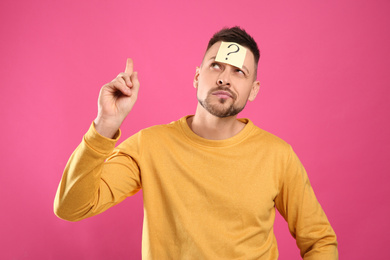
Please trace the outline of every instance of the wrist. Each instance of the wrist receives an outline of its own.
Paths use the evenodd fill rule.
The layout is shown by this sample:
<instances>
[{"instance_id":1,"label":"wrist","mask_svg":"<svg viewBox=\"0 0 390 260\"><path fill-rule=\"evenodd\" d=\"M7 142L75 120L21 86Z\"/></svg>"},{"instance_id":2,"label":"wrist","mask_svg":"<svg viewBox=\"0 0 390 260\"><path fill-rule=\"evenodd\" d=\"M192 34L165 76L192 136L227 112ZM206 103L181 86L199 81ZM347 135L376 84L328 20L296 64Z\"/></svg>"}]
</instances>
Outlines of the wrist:
<instances>
[{"instance_id":1,"label":"wrist","mask_svg":"<svg viewBox=\"0 0 390 260\"><path fill-rule=\"evenodd\" d=\"M121 125L116 122L113 122L109 120L106 120L98 116L94 121L94 126L96 131L101 135L108 138L113 139L116 134L118 131L120 126Z\"/></svg>"}]
</instances>

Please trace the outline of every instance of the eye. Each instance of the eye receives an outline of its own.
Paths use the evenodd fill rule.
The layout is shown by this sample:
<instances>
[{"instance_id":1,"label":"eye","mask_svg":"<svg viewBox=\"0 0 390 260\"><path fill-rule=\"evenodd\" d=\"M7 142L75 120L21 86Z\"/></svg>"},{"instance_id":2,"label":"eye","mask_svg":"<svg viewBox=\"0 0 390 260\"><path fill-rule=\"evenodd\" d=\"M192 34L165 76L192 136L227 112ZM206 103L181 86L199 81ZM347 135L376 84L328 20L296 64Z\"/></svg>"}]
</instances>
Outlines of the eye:
<instances>
[{"instance_id":1,"label":"eye","mask_svg":"<svg viewBox=\"0 0 390 260\"><path fill-rule=\"evenodd\" d=\"M220 69L221 68L220 64L213 62L210 67L216 69Z\"/></svg>"},{"instance_id":2,"label":"eye","mask_svg":"<svg viewBox=\"0 0 390 260\"><path fill-rule=\"evenodd\" d=\"M240 74L245 75L244 71L243 71L240 69L236 69L236 72Z\"/></svg>"}]
</instances>

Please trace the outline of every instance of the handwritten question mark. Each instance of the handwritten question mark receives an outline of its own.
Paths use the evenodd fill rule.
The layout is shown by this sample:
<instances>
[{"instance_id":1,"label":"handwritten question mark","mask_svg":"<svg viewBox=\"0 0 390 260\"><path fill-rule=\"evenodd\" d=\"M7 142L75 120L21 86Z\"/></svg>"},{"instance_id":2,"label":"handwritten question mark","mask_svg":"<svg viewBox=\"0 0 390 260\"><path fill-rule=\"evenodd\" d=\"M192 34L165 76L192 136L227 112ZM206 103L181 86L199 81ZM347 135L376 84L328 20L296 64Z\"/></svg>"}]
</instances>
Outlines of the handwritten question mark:
<instances>
[{"instance_id":1,"label":"handwritten question mark","mask_svg":"<svg viewBox=\"0 0 390 260\"><path fill-rule=\"evenodd\" d=\"M227 56L233 53L235 53L239 52L240 49L238 45L234 44L230 44L227 48L231 48L229 47L233 46L237 47L237 50L227 53ZM225 60L228 60L228 57L226 57Z\"/></svg>"}]
</instances>

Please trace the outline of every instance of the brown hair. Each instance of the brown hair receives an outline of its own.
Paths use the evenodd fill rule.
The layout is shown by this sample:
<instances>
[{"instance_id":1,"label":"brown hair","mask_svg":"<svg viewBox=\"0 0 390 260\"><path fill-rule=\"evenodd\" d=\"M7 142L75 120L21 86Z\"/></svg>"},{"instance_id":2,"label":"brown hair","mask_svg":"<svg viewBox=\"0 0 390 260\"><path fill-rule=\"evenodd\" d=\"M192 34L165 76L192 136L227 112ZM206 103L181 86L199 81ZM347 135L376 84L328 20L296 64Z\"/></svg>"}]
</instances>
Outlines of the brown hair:
<instances>
[{"instance_id":1,"label":"brown hair","mask_svg":"<svg viewBox=\"0 0 390 260\"><path fill-rule=\"evenodd\" d=\"M215 33L211 39L209 41L206 51L207 52L211 46L220 41L229 42L235 42L241 45L250 49L254 56L255 59L256 69L257 67L260 56L260 52L257 44L253 38L243 29L238 26L234 27L228 28L226 27Z\"/></svg>"}]
</instances>

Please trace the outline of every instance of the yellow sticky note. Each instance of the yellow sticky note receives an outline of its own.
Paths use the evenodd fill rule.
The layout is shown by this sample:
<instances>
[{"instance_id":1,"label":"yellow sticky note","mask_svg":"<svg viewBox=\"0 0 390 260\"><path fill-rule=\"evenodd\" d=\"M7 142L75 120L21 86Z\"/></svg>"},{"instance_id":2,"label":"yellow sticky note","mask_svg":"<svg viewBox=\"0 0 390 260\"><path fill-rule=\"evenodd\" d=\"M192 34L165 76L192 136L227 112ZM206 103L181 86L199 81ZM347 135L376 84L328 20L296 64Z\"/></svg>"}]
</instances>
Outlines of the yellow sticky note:
<instances>
[{"instance_id":1,"label":"yellow sticky note","mask_svg":"<svg viewBox=\"0 0 390 260\"><path fill-rule=\"evenodd\" d=\"M219 48L218 52L216 56L215 61L226 63L239 68L241 69L243 65L245 58L247 49L244 47L234 42L222 42Z\"/></svg>"}]
</instances>

